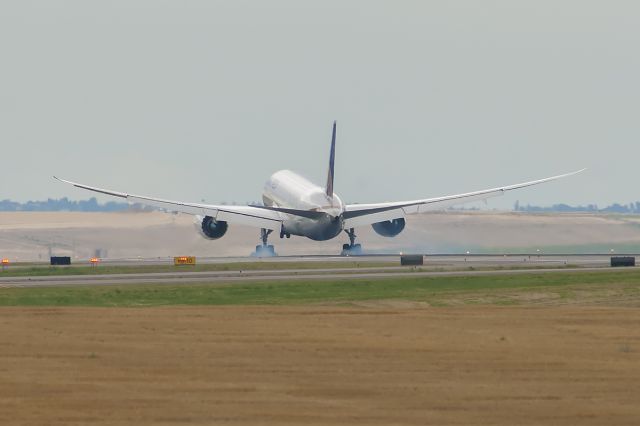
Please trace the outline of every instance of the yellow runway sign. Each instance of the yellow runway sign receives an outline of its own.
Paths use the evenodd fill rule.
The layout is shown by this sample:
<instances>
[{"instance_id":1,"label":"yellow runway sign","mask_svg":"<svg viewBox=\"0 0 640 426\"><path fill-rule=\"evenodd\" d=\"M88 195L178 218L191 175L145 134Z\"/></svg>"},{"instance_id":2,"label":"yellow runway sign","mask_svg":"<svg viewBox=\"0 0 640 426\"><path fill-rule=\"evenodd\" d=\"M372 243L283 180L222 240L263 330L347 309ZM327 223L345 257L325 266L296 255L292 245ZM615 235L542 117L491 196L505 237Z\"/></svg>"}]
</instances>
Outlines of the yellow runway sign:
<instances>
[{"instance_id":1,"label":"yellow runway sign","mask_svg":"<svg viewBox=\"0 0 640 426\"><path fill-rule=\"evenodd\" d=\"M196 257L194 256L177 256L179 257L174 257L174 265L195 265L196 263Z\"/></svg>"}]
</instances>

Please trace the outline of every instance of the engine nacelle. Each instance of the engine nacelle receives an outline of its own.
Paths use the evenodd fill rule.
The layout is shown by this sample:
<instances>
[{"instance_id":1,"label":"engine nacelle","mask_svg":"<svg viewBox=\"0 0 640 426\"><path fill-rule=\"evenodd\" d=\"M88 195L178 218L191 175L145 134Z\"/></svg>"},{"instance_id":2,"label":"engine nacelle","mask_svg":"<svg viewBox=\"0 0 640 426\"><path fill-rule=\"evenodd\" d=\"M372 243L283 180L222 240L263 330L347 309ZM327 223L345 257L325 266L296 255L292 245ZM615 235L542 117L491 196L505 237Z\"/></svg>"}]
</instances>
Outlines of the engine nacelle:
<instances>
[{"instance_id":1,"label":"engine nacelle","mask_svg":"<svg viewBox=\"0 0 640 426\"><path fill-rule=\"evenodd\" d=\"M228 223L225 221L216 221L213 217L209 216L204 216L199 223L198 229L203 237L214 240L214 239L218 239L225 235L228 229Z\"/></svg>"},{"instance_id":2,"label":"engine nacelle","mask_svg":"<svg viewBox=\"0 0 640 426\"><path fill-rule=\"evenodd\" d=\"M406 222L404 218L399 218L393 220L375 223L372 226L375 232L380 235L386 237L393 237L397 235L402 232L405 227Z\"/></svg>"}]
</instances>

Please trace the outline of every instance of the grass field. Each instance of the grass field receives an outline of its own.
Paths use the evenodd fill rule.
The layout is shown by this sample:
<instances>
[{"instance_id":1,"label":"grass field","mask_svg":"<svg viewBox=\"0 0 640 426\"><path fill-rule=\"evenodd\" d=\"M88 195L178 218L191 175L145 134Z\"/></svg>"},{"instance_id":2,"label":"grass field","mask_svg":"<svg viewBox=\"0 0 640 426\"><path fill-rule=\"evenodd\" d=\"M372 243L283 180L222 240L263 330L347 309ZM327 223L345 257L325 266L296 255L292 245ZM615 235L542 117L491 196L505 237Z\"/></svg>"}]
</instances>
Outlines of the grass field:
<instances>
[{"instance_id":1,"label":"grass field","mask_svg":"<svg viewBox=\"0 0 640 426\"><path fill-rule=\"evenodd\" d=\"M187 305L264 305L329 304L347 304L390 300L423 303L434 306L443 306L477 304L517 305L528 304L556 304L603 303L622 305L640 305L640 270L631 269L626 271L554 272L492 276L454 276L360 279L354 280L326 280L274 282L256 282L237 284L185 284L149 285L91 286L0 289L0 306L87 306L120 307Z\"/></svg>"},{"instance_id":2,"label":"grass field","mask_svg":"<svg viewBox=\"0 0 640 426\"><path fill-rule=\"evenodd\" d=\"M179 272L236 271L240 270L247 271L262 270L266 271L294 269L337 269L398 266L400 262L378 262L368 261L364 262L352 261L328 262L288 262L284 261L270 262L251 261L251 262L213 263L175 266L171 264L157 265L104 265L92 266L88 265L76 266L56 266L27 264L23 266L10 267L0 273L0 277L23 276L89 275L114 274L158 273Z\"/></svg>"},{"instance_id":3,"label":"grass field","mask_svg":"<svg viewBox=\"0 0 640 426\"><path fill-rule=\"evenodd\" d=\"M640 372L640 314L637 309L613 307L567 307L537 308L481 306L407 309L403 306L186 306L145 308L9 307L0 308L0 360L0 425L76 425L124 426L133 425L457 425L635 425L640 417L638 376Z\"/></svg>"},{"instance_id":4,"label":"grass field","mask_svg":"<svg viewBox=\"0 0 640 426\"><path fill-rule=\"evenodd\" d=\"M190 284L8 288L0 289L0 361L0 424L15 424L123 426L132 424L237 425L425 425L577 425L636 424L640 414L638 377L640 365L640 269L554 272L484 276L454 276L312 281L258 282L235 284Z\"/></svg>"}]
</instances>

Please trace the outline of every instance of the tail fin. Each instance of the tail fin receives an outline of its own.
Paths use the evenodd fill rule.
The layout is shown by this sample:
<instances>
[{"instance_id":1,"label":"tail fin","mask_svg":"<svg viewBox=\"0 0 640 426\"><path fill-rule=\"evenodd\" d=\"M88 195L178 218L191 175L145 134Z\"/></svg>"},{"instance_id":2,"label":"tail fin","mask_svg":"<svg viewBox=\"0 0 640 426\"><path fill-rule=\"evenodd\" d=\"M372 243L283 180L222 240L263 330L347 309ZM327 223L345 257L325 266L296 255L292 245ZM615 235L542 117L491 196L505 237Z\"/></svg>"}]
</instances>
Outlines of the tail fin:
<instances>
[{"instance_id":1,"label":"tail fin","mask_svg":"<svg viewBox=\"0 0 640 426\"><path fill-rule=\"evenodd\" d=\"M334 177L335 148L336 134L336 121L334 121L333 126L332 139L330 153L328 174L327 178L326 191L326 195L331 198L333 197Z\"/></svg>"}]
</instances>

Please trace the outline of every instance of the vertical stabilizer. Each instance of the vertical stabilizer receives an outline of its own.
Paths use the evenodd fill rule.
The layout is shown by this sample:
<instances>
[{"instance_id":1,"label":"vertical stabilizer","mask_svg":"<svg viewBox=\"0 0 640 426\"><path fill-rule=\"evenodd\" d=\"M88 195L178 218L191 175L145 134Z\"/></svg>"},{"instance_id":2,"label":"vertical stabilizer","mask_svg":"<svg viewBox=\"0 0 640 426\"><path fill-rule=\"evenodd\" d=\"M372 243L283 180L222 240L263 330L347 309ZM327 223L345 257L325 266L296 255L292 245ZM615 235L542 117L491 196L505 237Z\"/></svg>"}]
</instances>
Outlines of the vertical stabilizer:
<instances>
[{"instance_id":1,"label":"vertical stabilizer","mask_svg":"<svg viewBox=\"0 0 640 426\"><path fill-rule=\"evenodd\" d=\"M326 195L331 198L333 197L334 189L333 191L334 177L335 150L336 132L336 121L334 121L333 126L331 146L330 150L329 165L327 180L326 189Z\"/></svg>"}]
</instances>

